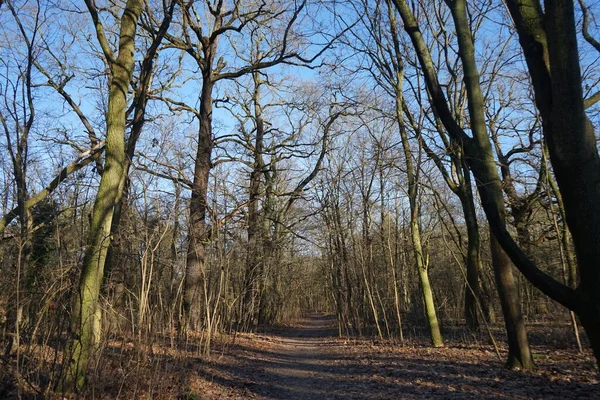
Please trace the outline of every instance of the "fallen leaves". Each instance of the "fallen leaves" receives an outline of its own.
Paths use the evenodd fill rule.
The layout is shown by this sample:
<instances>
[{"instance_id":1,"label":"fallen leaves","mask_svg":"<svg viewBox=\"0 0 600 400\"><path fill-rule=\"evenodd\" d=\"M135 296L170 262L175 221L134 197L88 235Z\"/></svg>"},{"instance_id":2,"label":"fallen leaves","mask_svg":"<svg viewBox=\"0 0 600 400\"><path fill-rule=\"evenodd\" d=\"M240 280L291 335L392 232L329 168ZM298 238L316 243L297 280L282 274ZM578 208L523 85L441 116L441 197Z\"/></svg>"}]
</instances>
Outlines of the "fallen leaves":
<instances>
[{"instance_id":1,"label":"fallen leaves","mask_svg":"<svg viewBox=\"0 0 600 400\"><path fill-rule=\"evenodd\" d=\"M594 358L590 352L579 354L540 329L550 330L546 324L535 326L537 338L550 339L542 343L537 339L533 348L538 369L531 371L513 371L505 369L492 347L484 344L448 340L445 348L431 348L423 341L406 342L402 345L382 340L339 339L332 319L319 316L258 334L226 335L215 337L213 356L200 356L193 340L185 346L169 346L170 341L155 342L152 347L132 346L128 342L110 343L91 380L90 398L199 399L297 399L420 399L424 398L453 399L584 399L598 398L599 380ZM501 346L500 350L505 356L506 348Z\"/></svg>"}]
</instances>

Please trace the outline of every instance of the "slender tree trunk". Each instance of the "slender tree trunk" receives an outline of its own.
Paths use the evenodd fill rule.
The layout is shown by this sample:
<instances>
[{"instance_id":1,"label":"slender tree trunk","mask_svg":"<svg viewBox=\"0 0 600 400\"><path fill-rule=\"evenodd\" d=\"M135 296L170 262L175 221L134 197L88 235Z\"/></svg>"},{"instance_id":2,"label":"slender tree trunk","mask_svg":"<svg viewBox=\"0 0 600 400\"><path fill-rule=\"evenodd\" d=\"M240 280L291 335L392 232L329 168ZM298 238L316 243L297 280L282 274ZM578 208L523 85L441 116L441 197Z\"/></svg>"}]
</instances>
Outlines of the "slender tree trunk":
<instances>
[{"instance_id":1,"label":"slender tree trunk","mask_svg":"<svg viewBox=\"0 0 600 400\"><path fill-rule=\"evenodd\" d=\"M121 21L118 57L111 64L111 77L109 85L108 110L106 116L106 158L103 172L93 208L89 239L78 289L76 293L72 317L73 327L76 337L71 344L70 361L67 365L68 371L65 384L67 390L81 389L85 386L88 366L92 349L97 343L100 311L98 300L101 284L103 279L105 262L110 240L111 226L114 208L122 193L125 179L124 169L125 165L125 135L127 100L127 95L133 71L135 42L137 22L142 10L142 0L128 0Z\"/></svg>"},{"instance_id":2,"label":"slender tree trunk","mask_svg":"<svg viewBox=\"0 0 600 400\"><path fill-rule=\"evenodd\" d=\"M427 320L429 327L432 345L435 347L443 346L443 341L435 307L433 292L431 288L428 271L428 262L424 253L422 242L419 218L418 189L418 171L413 165L411 152L407 134L402 117L402 95L401 88L396 88L396 112L404 153L409 187L408 192L410 207L410 222L411 238L413 246L413 253L421 287ZM400 76L397 82L401 82L402 76Z\"/></svg>"},{"instance_id":3,"label":"slender tree trunk","mask_svg":"<svg viewBox=\"0 0 600 400\"><path fill-rule=\"evenodd\" d=\"M264 262L265 257L261 245L264 241L262 236L259 211L258 209L260 193L261 176L263 175L262 155L263 149L264 125L262 117L262 109L260 103L260 87L262 84L259 72L252 73L254 84L253 101L254 105L255 137L253 160L253 168L250 175L249 190L249 198L247 224L248 243L247 248L247 256L244 289L245 293L243 298L244 302L243 313L243 321L242 325L244 330L250 329L257 319L257 316L261 314L259 299L258 281L261 277L261 254Z\"/></svg>"},{"instance_id":4,"label":"slender tree trunk","mask_svg":"<svg viewBox=\"0 0 600 400\"><path fill-rule=\"evenodd\" d=\"M464 171L465 177L465 182L468 182L468 186L462 186L460 190L462 191L460 198L463 210L467 232L466 276L467 280L467 286L465 289L465 315L466 325L469 330L475 331L479 328L477 303L481 298L481 287L479 278L481 261L480 258L480 247L479 230L469 175L470 171Z\"/></svg>"},{"instance_id":5,"label":"slender tree trunk","mask_svg":"<svg viewBox=\"0 0 600 400\"><path fill-rule=\"evenodd\" d=\"M412 213L411 222L412 241L414 248L414 256L420 282L430 334L432 345L436 347L444 346L436 312L433 296L433 292L431 288L428 271L428 263L423 252L421 237L417 213Z\"/></svg>"},{"instance_id":6,"label":"slender tree trunk","mask_svg":"<svg viewBox=\"0 0 600 400\"><path fill-rule=\"evenodd\" d=\"M401 342L404 342L403 325L401 311L401 304L399 286L400 284L397 269L400 264L400 251L399 253L400 232L398 224L398 207L396 202L395 213L396 215L394 221L394 249L392 253L392 247L390 242L391 238L391 232L388 238L388 247L390 254L390 262L393 274L394 296L395 309L399 331L399 337Z\"/></svg>"},{"instance_id":7,"label":"slender tree trunk","mask_svg":"<svg viewBox=\"0 0 600 400\"><path fill-rule=\"evenodd\" d=\"M389 1L388 4L388 14L390 18L390 30L394 47L394 54L393 61L394 73L390 77L394 87L395 103L395 112L404 154L408 184L408 195L410 207L410 222L411 238L413 246L413 253L421 287L432 345L436 347L443 346L443 341L435 307L428 271L428 262L423 250L419 216L419 165L415 166L412 159L412 154L403 114L403 90L404 68L401 50L396 29L396 16Z\"/></svg>"}]
</instances>

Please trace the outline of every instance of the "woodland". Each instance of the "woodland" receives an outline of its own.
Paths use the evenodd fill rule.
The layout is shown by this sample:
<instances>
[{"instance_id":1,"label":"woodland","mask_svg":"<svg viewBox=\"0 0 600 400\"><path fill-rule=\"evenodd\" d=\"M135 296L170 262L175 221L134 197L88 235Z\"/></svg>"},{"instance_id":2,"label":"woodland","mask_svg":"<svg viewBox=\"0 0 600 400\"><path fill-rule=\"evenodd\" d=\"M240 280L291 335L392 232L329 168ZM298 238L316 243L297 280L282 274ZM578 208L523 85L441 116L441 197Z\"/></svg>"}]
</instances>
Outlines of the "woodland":
<instances>
[{"instance_id":1,"label":"woodland","mask_svg":"<svg viewBox=\"0 0 600 400\"><path fill-rule=\"evenodd\" d=\"M600 25L600 0L563 0L0 0L0 303L0 398L93 398L238 399L524 398L595 398L600 358Z\"/></svg>"}]
</instances>

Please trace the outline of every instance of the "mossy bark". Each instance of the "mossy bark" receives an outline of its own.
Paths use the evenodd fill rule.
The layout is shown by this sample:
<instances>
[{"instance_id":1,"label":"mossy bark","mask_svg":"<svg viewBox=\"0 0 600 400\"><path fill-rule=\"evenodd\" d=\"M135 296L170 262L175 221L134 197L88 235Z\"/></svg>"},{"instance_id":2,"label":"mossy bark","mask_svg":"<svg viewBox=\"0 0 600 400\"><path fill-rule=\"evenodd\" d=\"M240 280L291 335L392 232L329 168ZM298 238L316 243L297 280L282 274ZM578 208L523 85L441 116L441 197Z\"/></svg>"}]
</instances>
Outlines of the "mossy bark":
<instances>
[{"instance_id":1,"label":"mossy bark","mask_svg":"<svg viewBox=\"0 0 600 400\"><path fill-rule=\"evenodd\" d=\"M108 107L106 115L106 157L103 172L93 208L90 232L78 289L75 296L72 318L73 339L71 343L64 388L69 391L84 389L86 382L88 365L93 348L98 340L100 325L99 293L103 278L105 261L110 241L111 224L114 208L122 192L125 178L124 174L125 156L125 135L127 100L127 94L134 67L135 38L138 19L142 11L143 0L129 0L126 5L121 20L118 57L113 60L105 47L110 67L111 76L109 86Z\"/></svg>"},{"instance_id":2,"label":"mossy bark","mask_svg":"<svg viewBox=\"0 0 600 400\"><path fill-rule=\"evenodd\" d=\"M450 6L456 30L459 47L459 55L461 59L464 73L464 80L467 92L469 114L474 141L478 149L478 159L470 162L479 170L476 176L479 180L478 185L486 187L489 202L504 220L505 213L502 188L491 146L485 118L485 105L479 81L479 74L475 58L475 50L472 35L467 16L465 0L454 0ZM529 369L534 367L524 323L519 303L518 294L510 260L491 231L492 263L494 267L495 275L504 316L509 346L508 367Z\"/></svg>"},{"instance_id":3,"label":"mossy bark","mask_svg":"<svg viewBox=\"0 0 600 400\"><path fill-rule=\"evenodd\" d=\"M404 28L410 37L417 54L425 79L432 104L449 135L461 145L467 156L468 164L474 174L484 209L492 227L504 226L504 209L501 185L486 127L485 116L483 110L484 104L479 83L479 76L475 62L473 41L466 13L464 0L448 1L454 19L467 92L471 129L474 137L469 137L451 113L443 90L437 78L437 73L426 44L419 30L418 25L406 1L393 0L404 22ZM519 310L511 267L502 248L494 245L496 229L492 236L492 254L497 284L504 314L510 344L508 365L518 367L512 360L519 359L521 368L533 367L522 317Z\"/></svg>"}]
</instances>

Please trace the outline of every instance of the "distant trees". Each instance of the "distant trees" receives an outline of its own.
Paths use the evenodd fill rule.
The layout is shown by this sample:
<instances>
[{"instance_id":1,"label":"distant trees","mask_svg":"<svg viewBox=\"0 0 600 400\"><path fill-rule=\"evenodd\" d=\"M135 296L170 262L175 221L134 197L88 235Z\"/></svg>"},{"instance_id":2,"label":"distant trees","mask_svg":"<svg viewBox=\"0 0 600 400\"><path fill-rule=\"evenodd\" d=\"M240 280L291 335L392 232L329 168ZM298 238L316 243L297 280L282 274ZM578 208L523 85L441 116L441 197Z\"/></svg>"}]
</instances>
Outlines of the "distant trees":
<instances>
[{"instance_id":1,"label":"distant trees","mask_svg":"<svg viewBox=\"0 0 600 400\"><path fill-rule=\"evenodd\" d=\"M202 289L205 273L205 245L208 233L206 224L207 212L208 181L212 164L212 153L215 140L213 132L213 109L215 100L213 92L218 81L232 80L280 64L308 64L318 57L319 53L308 57L304 54L309 44L296 39L295 30L298 19L303 17L306 1L289 7L278 3L247 4L237 0L233 2L214 1L201 5L189 3L182 9L181 34L177 36L172 34L166 35L172 47L181 50L191 57L201 73L198 107L182 106L186 110L193 113L198 120L199 126L195 165L192 182L188 231L188 247L184 291L183 316L181 327L183 331L189 329L196 330L200 328ZM239 47L238 38L250 45L251 52L256 52L252 40L260 40L257 53L248 53ZM228 46L234 59L228 60L221 54L223 46ZM278 29L266 31L269 24ZM264 40L257 36L266 35Z\"/></svg>"}]
</instances>

